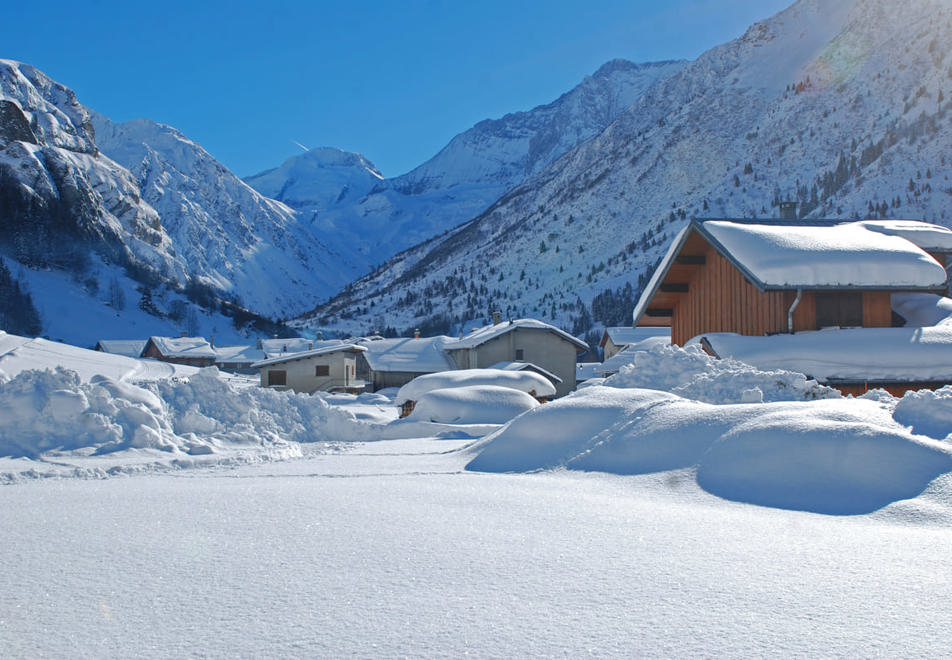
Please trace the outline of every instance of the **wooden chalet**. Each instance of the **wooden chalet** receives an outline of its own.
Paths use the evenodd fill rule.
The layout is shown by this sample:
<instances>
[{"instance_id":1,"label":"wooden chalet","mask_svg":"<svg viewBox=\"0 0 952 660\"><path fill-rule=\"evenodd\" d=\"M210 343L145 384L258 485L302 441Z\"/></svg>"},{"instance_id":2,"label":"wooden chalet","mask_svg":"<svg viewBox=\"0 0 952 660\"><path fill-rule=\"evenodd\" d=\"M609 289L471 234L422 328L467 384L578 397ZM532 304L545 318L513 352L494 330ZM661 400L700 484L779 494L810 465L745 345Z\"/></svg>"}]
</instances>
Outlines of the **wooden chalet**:
<instances>
[{"instance_id":1,"label":"wooden chalet","mask_svg":"<svg viewBox=\"0 0 952 660\"><path fill-rule=\"evenodd\" d=\"M695 220L678 235L634 309L635 326L670 326L672 344L682 345L703 333L726 332L755 336L835 327L892 327L891 294L899 292L945 293L947 274L942 264L916 243L929 243L942 262L952 250L952 232L944 228L912 221L878 221L874 223L832 221L746 220Z\"/></svg>"}]
</instances>

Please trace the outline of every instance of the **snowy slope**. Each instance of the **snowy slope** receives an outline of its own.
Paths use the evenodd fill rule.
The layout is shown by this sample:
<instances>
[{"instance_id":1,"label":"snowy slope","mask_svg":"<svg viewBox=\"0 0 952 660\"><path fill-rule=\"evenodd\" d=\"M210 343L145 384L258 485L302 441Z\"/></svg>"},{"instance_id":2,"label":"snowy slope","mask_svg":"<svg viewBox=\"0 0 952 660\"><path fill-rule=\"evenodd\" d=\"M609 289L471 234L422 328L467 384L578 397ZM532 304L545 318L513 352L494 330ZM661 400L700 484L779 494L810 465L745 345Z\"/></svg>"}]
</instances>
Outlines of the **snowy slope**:
<instances>
[{"instance_id":1,"label":"snowy slope","mask_svg":"<svg viewBox=\"0 0 952 660\"><path fill-rule=\"evenodd\" d=\"M395 328L428 327L443 329L498 308L515 316L538 316L583 333L591 324L589 305L598 294L630 284L636 292L687 217L776 216L775 204L785 198L800 201L800 211L811 217L912 217L949 224L950 131L945 99L951 62L943 45L952 41L952 7L936 0L918 0L900 5L882 0L801 0L788 9L750 28L741 38L707 52L676 75L660 80L595 138L578 146L508 193L472 222L401 254L308 317L307 323L326 326L371 325L373 314Z\"/></svg>"},{"instance_id":2,"label":"snowy slope","mask_svg":"<svg viewBox=\"0 0 952 660\"><path fill-rule=\"evenodd\" d=\"M495 120L485 120L457 136L434 157L405 175L386 180L363 156L325 147L289 159L280 167L245 179L255 189L300 211L306 223L341 254L347 254L361 273L393 256L396 252L428 239L478 215L504 193L537 172L571 148L598 134L653 83L679 72L686 62L667 62L638 65L618 59L607 64L556 101L525 112L517 112Z\"/></svg>"},{"instance_id":3,"label":"snowy slope","mask_svg":"<svg viewBox=\"0 0 952 660\"><path fill-rule=\"evenodd\" d=\"M302 226L292 209L255 191L233 174L200 146L173 128L144 119L115 123L101 115L93 113L97 143L102 151L129 169L137 179L143 197L159 214L177 255L191 276L215 289L235 296L248 308L273 317L293 315L340 286L359 271L348 270L340 257L322 243L316 235Z\"/></svg>"}]
</instances>

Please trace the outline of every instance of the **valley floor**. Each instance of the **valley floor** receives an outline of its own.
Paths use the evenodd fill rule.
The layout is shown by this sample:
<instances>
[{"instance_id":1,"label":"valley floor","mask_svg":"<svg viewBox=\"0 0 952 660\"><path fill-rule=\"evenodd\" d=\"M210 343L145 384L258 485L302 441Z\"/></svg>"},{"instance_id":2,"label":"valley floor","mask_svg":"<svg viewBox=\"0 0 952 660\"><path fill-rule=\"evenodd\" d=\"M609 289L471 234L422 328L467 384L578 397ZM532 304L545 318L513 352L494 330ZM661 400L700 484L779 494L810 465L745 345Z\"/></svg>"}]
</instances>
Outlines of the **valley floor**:
<instances>
[{"instance_id":1,"label":"valley floor","mask_svg":"<svg viewBox=\"0 0 952 660\"><path fill-rule=\"evenodd\" d=\"M482 474L463 470L473 455L464 440L408 439L346 445L288 461L231 467L214 467L95 480L63 479L28 480L0 488L0 526L3 530L4 571L0 572L0 657L200 657L595 656L656 657L714 656L935 657L952 647L947 608L952 596L952 513L948 475L935 481L923 495L862 516L838 517L766 508L724 501L700 490L689 469L636 477L565 471L523 474Z\"/></svg>"}]
</instances>

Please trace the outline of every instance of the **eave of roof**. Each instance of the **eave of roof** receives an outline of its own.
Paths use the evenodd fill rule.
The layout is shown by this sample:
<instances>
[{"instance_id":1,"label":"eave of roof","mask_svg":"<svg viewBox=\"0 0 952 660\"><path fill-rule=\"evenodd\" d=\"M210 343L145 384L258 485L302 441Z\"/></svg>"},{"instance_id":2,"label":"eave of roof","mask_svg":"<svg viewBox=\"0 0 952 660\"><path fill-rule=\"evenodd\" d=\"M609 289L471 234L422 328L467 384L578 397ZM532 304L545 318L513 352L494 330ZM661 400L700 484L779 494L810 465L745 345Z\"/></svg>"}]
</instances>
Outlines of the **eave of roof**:
<instances>
[{"instance_id":1,"label":"eave of roof","mask_svg":"<svg viewBox=\"0 0 952 660\"><path fill-rule=\"evenodd\" d=\"M365 347L349 344L343 344L335 346L327 347L306 351L288 354L256 362L250 365L253 368L260 368L266 366L299 360L317 356L341 352L360 353L367 350Z\"/></svg>"}]
</instances>

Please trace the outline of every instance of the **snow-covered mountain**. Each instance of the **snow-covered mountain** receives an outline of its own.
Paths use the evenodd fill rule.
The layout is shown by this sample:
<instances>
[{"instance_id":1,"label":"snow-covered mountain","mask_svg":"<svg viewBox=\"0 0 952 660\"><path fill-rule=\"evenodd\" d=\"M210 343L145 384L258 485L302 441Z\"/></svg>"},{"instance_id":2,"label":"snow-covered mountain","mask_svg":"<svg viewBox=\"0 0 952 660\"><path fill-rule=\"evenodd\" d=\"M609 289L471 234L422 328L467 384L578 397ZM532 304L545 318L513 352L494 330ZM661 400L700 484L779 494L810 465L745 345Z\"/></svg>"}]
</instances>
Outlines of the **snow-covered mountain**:
<instances>
[{"instance_id":1,"label":"snow-covered mountain","mask_svg":"<svg viewBox=\"0 0 952 660\"><path fill-rule=\"evenodd\" d=\"M269 317L285 317L302 311L358 273L338 266L342 259L299 223L295 211L254 191L201 148L174 129L143 119L119 125L81 105L72 91L31 66L0 59L0 250L17 280L38 304L44 333L88 345L92 331L104 338L127 332L143 333L198 329L223 335L257 319L240 305Z\"/></svg>"},{"instance_id":2,"label":"snow-covered mountain","mask_svg":"<svg viewBox=\"0 0 952 660\"><path fill-rule=\"evenodd\" d=\"M178 257L190 276L218 291L233 295L249 308L274 318L294 315L360 272L346 269L339 254L323 244L318 236L301 225L294 210L253 190L197 144L173 128L143 118L118 124L99 114L91 114L99 149L132 172L145 201L157 211Z\"/></svg>"},{"instance_id":3,"label":"snow-covered mountain","mask_svg":"<svg viewBox=\"0 0 952 660\"><path fill-rule=\"evenodd\" d=\"M887 0L800 0L783 12L750 28L741 38L707 52L674 75L659 79L598 136L579 145L504 195L481 215L448 233L405 251L302 320L311 326L449 329L497 308L516 316L540 316L582 333L597 320L611 324L628 321L623 313L674 235L691 216L730 217L775 216L778 201L795 198L806 217L911 217L952 224L951 139L945 95L952 90L952 63L946 45L952 42L952 6L939 0L894 3Z\"/></svg>"},{"instance_id":4,"label":"snow-covered mountain","mask_svg":"<svg viewBox=\"0 0 952 660\"><path fill-rule=\"evenodd\" d=\"M666 62L638 65L615 59L555 101L529 111L510 114L500 119L483 121L452 139L437 155L405 175L386 180L364 156L322 147L289 159L279 167L245 179L255 189L300 211L304 222L363 273L406 248L444 232L480 214L496 199L540 170L573 147L597 135L650 86L682 70L686 62Z\"/></svg>"}]
</instances>

